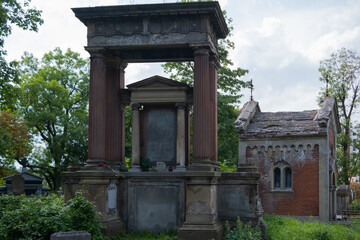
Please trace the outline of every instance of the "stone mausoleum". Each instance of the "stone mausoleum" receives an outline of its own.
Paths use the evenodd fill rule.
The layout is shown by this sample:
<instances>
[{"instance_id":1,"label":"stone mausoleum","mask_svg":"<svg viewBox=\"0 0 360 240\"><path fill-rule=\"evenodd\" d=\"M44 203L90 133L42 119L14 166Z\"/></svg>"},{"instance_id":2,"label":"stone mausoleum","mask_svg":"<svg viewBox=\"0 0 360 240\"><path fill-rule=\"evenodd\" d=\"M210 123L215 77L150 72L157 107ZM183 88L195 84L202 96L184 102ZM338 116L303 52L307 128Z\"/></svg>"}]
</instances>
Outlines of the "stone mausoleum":
<instances>
[{"instance_id":1,"label":"stone mausoleum","mask_svg":"<svg viewBox=\"0 0 360 240\"><path fill-rule=\"evenodd\" d=\"M340 130L336 102L334 98L328 97L322 103L320 108L315 110L296 112L261 112L259 103L255 101L249 101L243 107L236 122L236 127L239 134L239 168L252 166L257 167L261 175L259 186L259 194L263 204L264 213L305 217L315 217L324 222L336 219L336 176L337 172L336 161L336 140L337 134Z\"/></svg>"},{"instance_id":2,"label":"stone mausoleum","mask_svg":"<svg viewBox=\"0 0 360 240\"><path fill-rule=\"evenodd\" d=\"M106 233L110 235L122 230L133 230L158 232L171 229L178 229L178 239L221 239L225 219L233 223L237 218L257 224L261 219L262 210L258 194L258 183L260 175L255 168L243 166L247 170L233 173L222 173L217 162L217 95L218 39L226 37L229 31L218 2L191 2L185 3L131 5L78 8L73 9L76 16L87 28L87 44L85 48L90 54L89 134L88 159L84 167L71 166L63 173L65 200L71 199L77 190L83 190L88 199L95 202L97 210L103 213L101 219ZM128 63L155 62L167 62L170 61L194 61L194 87L159 76L155 76L136 82L125 87L125 70ZM124 110L126 106L132 107L132 167L126 172L119 171L125 163L125 115ZM193 136L192 141L193 153L190 157L190 109L193 109ZM148 169L143 167L147 161Z\"/></svg>"}]
</instances>

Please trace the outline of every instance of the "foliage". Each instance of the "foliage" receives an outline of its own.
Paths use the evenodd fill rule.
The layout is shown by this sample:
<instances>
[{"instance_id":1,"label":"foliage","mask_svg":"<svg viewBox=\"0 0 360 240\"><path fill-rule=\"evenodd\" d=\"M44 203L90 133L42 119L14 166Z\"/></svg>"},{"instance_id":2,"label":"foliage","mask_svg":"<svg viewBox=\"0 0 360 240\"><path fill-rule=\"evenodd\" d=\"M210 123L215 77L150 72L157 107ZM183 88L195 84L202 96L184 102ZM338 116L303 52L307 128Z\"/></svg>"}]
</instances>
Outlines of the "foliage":
<instances>
[{"instance_id":1,"label":"foliage","mask_svg":"<svg viewBox=\"0 0 360 240\"><path fill-rule=\"evenodd\" d=\"M249 83L241 79L249 71L234 66L234 65L229 56L229 51L232 51L235 47L234 43L229 39L232 35L231 33L233 29L231 25L232 19L227 17L224 11L224 16L229 28L230 32L226 39L220 39L218 46L218 54L219 62L217 82L218 92L218 158L219 162L226 160L237 164L237 146L238 140L237 135L234 129L234 122L237 117L237 109L233 106L239 103L242 89L249 87ZM194 75L194 62L168 62L162 65L166 73L170 74L170 78L174 80L186 83L193 87Z\"/></svg>"},{"instance_id":2,"label":"foliage","mask_svg":"<svg viewBox=\"0 0 360 240\"><path fill-rule=\"evenodd\" d=\"M60 173L65 170L70 163L83 163L87 158L88 106L89 72L89 61L81 58L79 53L74 52L69 49L65 52L56 47L54 50L44 54L43 58L39 60L29 53L25 53L20 63L21 82L19 89L19 106L21 113L31 129L33 134L39 137L46 146L44 150L35 152L35 156L29 159L23 159L18 161L22 166L30 167L33 171L43 175L51 188L57 190L61 184L61 178Z\"/></svg>"},{"instance_id":3,"label":"foliage","mask_svg":"<svg viewBox=\"0 0 360 240\"><path fill-rule=\"evenodd\" d=\"M76 197L64 204L63 197L54 194L46 196L33 196L30 198L24 196L0 195L0 239L34 239L38 240L45 239L49 239L52 233L63 231L86 231L92 234L92 239L105 239L99 230L100 223L95 217L98 213L94 210L93 205L82 197L81 193L77 193Z\"/></svg>"},{"instance_id":4,"label":"foliage","mask_svg":"<svg viewBox=\"0 0 360 240\"><path fill-rule=\"evenodd\" d=\"M30 143L31 137L27 125L27 123L9 112L5 111L0 111L0 166L8 165L12 163L14 159L18 159L26 156L30 153L31 149Z\"/></svg>"},{"instance_id":5,"label":"foliage","mask_svg":"<svg viewBox=\"0 0 360 240\"><path fill-rule=\"evenodd\" d=\"M41 12L35 8L30 8L29 5L32 0L23 0L21 5L20 1L12 0L2 0L0 10L0 109L4 110L13 109L15 108L15 96L16 92L14 88L14 84L18 83L18 79L14 68L16 64L15 62L7 63L4 57L7 53L4 49L5 38L9 36L12 32L12 26L14 25L24 30L38 31L38 26L44 22L41 18Z\"/></svg>"},{"instance_id":6,"label":"foliage","mask_svg":"<svg viewBox=\"0 0 360 240\"><path fill-rule=\"evenodd\" d=\"M143 171L148 171L150 167L150 160L142 157L140 159L140 166Z\"/></svg>"},{"instance_id":7,"label":"foliage","mask_svg":"<svg viewBox=\"0 0 360 240\"><path fill-rule=\"evenodd\" d=\"M315 220L309 221L301 221L294 219L290 217L283 217L272 215L264 215L263 217L267 224L267 239L287 240L290 239L304 239L312 240L310 239L325 240L332 240L341 239L345 240L360 239L360 233L359 229L354 226L349 226L337 224L325 223L321 223Z\"/></svg>"},{"instance_id":8,"label":"foliage","mask_svg":"<svg viewBox=\"0 0 360 240\"><path fill-rule=\"evenodd\" d=\"M354 210L359 211L360 209L360 200L359 199L357 200L352 201L349 208L351 209L349 210Z\"/></svg>"},{"instance_id":9,"label":"foliage","mask_svg":"<svg viewBox=\"0 0 360 240\"><path fill-rule=\"evenodd\" d=\"M237 223L237 225L233 228L231 228L228 222L226 222L224 230L224 234L223 239L226 240L261 240L262 238L262 234L259 226L253 227L249 225L244 225L238 218Z\"/></svg>"},{"instance_id":10,"label":"foliage","mask_svg":"<svg viewBox=\"0 0 360 240\"><path fill-rule=\"evenodd\" d=\"M351 126L353 114L359 103L360 85L360 55L355 51L342 48L336 53L331 54L330 58L321 61L319 69L321 76L320 81L325 82L327 78L329 82L329 95L335 97L337 100L339 109L339 113L342 131L338 138L337 145L338 152L340 157L338 163L340 171L338 175L338 181L341 183L349 184L351 176L355 169L352 169L351 163L350 152L351 140L350 136L351 132ZM324 96L324 88L322 93Z\"/></svg>"},{"instance_id":11,"label":"foliage","mask_svg":"<svg viewBox=\"0 0 360 240\"><path fill-rule=\"evenodd\" d=\"M221 162L219 162L220 168L222 172L236 172L237 170L237 165L235 164L233 164L225 160Z\"/></svg>"},{"instance_id":12,"label":"foliage","mask_svg":"<svg viewBox=\"0 0 360 240\"><path fill-rule=\"evenodd\" d=\"M13 167L4 166L0 166L0 186L6 185L4 184L6 183L5 180L3 178L11 175L17 173L16 169Z\"/></svg>"}]
</instances>

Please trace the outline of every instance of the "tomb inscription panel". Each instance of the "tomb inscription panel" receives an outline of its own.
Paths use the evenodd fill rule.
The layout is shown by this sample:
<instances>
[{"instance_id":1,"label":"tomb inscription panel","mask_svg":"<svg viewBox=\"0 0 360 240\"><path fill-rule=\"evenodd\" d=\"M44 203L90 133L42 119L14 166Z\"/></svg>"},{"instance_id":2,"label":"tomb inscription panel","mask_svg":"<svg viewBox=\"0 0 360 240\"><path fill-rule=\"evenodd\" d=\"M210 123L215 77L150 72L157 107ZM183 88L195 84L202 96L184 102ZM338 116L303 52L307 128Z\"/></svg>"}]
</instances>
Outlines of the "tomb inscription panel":
<instances>
[{"instance_id":1,"label":"tomb inscription panel","mask_svg":"<svg viewBox=\"0 0 360 240\"><path fill-rule=\"evenodd\" d=\"M155 162L164 162L168 165L172 165L175 164L176 142L176 126L175 111L172 109L152 109L147 113L146 130L146 158L149 159L151 165L155 165Z\"/></svg>"}]
</instances>

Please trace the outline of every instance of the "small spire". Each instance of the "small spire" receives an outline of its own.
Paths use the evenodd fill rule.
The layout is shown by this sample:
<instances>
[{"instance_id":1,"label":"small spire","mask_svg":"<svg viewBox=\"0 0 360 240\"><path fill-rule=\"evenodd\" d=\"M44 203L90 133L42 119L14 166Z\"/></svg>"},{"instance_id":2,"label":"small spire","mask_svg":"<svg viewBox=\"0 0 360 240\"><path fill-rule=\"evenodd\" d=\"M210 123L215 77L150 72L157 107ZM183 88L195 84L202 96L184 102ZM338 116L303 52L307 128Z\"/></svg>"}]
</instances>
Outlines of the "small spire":
<instances>
[{"instance_id":1,"label":"small spire","mask_svg":"<svg viewBox=\"0 0 360 240\"><path fill-rule=\"evenodd\" d=\"M253 101L253 90L254 88L253 81L251 78L250 86L251 92L250 101Z\"/></svg>"},{"instance_id":2,"label":"small spire","mask_svg":"<svg viewBox=\"0 0 360 240\"><path fill-rule=\"evenodd\" d=\"M329 96L328 85L329 82L328 75L327 73L325 77L326 85L326 97L328 97Z\"/></svg>"}]
</instances>

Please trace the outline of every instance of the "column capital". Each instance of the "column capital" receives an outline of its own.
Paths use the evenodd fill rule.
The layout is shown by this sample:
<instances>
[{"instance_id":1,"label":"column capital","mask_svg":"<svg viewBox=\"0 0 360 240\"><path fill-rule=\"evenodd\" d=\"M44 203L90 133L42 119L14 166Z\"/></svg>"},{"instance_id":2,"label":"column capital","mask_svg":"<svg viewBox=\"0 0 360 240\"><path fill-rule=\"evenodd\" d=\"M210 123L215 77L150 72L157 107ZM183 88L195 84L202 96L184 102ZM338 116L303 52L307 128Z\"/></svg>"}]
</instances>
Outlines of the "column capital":
<instances>
[{"instance_id":1,"label":"column capital","mask_svg":"<svg viewBox=\"0 0 360 240\"><path fill-rule=\"evenodd\" d=\"M140 104L136 102L132 102L131 104L130 102L130 108L131 106L132 110L139 110L141 108L141 104Z\"/></svg>"},{"instance_id":2,"label":"column capital","mask_svg":"<svg viewBox=\"0 0 360 240\"><path fill-rule=\"evenodd\" d=\"M179 109L186 109L186 108L188 104L185 102L177 102L176 104L175 102L175 107Z\"/></svg>"},{"instance_id":3,"label":"column capital","mask_svg":"<svg viewBox=\"0 0 360 240\"><path fill-rule=\"evenodd\" d=\"M210 54L209 60L211 65L213 65L217 68L219 67L220 63L220 62L219 58L217 54L212 54L214 53Z\"/></svg>"},{"instance_id":4,"label":"column capital","mask_svg":"<svg viewBox=\"0 0 360 240\"><path fill-rule=\"evenodd\" d=\"M105 48L101 47L85 47L85 50L89 52L90 56L91 59L96 58L105 58Z\"/></svg>"},{"instance_id":5,"label":"column capital","mask_svg":"<svg viewBox=\"0 0 360 240\"><path fill-rule=\"evenodd\" d=\"M208 48L204 47L198 47L196 48L195 48L194 52L194 56L197 55L210 55L210 50Z\"/></svg>"},{"instance_id":6,"label":"column capital","mask_svg":"<svg viewBox=\"0 0 360 240\"><path fill-rule=\"evenodd\" d=\"M193 105L191 104L187 104L187 110L190 111L193 109Z\"/></svg>"},{"instance_id":7,"label":"column capital","mask_svg":"<svg viewBox=\"0 0 360 240\"><path fill-rule=\"evenodd\" d=\"M126 67L127 67L128 63L119 57L106 57L106 64L107 66L117 68L123 71Z\"/></svg>"}]
</instances>

